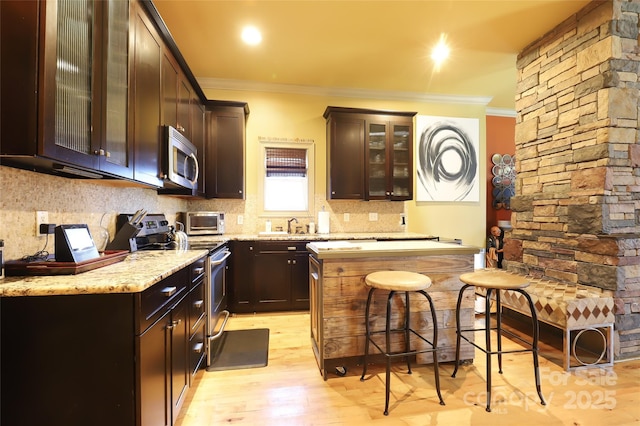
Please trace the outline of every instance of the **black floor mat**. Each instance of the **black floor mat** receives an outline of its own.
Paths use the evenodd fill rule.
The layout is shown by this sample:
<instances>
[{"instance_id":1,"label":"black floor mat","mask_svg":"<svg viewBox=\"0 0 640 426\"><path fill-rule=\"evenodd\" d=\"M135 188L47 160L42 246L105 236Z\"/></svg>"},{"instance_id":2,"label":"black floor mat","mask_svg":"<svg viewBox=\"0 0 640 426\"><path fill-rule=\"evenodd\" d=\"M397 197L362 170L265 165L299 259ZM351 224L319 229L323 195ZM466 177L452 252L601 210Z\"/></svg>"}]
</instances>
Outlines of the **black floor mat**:
<instances>
[{"instance_id":1,"label":"black floor mat","mask_svg":"<svg viewBox=\"0 0 640 426\"><path fill-rule=\"evenodd\" d=\"M250 329L248 330L239 330L225 331L221 337L219 343L211 346L213 361L206 371L218 371L264 367L268 362L269 334L269 329Z\"/></svg>"}]
</instances>

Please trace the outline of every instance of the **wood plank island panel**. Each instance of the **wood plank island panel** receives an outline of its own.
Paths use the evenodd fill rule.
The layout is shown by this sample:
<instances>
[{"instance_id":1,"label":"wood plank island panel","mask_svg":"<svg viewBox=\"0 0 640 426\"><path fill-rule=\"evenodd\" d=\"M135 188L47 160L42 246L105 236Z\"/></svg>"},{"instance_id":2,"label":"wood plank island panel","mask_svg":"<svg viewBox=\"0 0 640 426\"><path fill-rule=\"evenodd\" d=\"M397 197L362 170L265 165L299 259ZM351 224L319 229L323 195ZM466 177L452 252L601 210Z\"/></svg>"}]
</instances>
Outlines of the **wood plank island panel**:
<instances>
[{"instance_id":1,"label":"wood plank island panel","mask_svg":"<svg viewBox=\"0 0 640 426\"><path fill-rule=\"evenodd\" d=\"M421 273L431 277L432 286L427 290L434 302L438 324L439 362L455 361L455 311L458 293L463 284L458 278L461 273L474 271L474 252L467 247L458 254L427 254L400 256L396 253L390 256L380 256L378 252L375 257L356 257L347 255L341 258L335 257L335 253L323 258L323 251L314 251L314 247L308 247L310 252L311 322L312 343L320 371L325 379L340 366L361 365L365 342L365 309L368 290L364 281L367 274L381 270L403 270ZM427 300L422 295L410 294L410 306L412 317L412 327L430 340L433 332L433 327L430 310ZM384 330L386 305L388 292L377 290L372 305L370 318L372 330ZM461 309L461 320L465 328L472 328L474 315L474 294L470 291L465 293ZM401 327L405 301L404 297L396 295L392 301L392 327ZM461 360L473 360L474 348L466 342L461 349ZM395 332L392 336L392 349L401 348L404 344L404 334ZM418 355L417 362L423 364L432 363L432 353ZM424 344L420 339L414 338L411 346L421 348ZM384 334L377 336L379 344L384 341ZM376 357L373 362L381 362L384 358ZM369 353L376 354L373 346Z\"/></svg>"}]
</instances>

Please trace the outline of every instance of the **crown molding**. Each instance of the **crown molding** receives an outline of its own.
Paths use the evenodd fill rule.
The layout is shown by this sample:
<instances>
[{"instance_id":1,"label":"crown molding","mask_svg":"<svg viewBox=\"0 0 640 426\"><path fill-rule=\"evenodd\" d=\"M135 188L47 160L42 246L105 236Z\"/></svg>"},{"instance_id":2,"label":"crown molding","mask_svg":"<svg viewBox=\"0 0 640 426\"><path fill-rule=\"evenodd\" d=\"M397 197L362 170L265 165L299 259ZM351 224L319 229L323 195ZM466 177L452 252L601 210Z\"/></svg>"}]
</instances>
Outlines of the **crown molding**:
<instances>
[{"instance_id":1,"label":"crown molding","mask_svg":"<svg viewBox=\"0 0 640 426\"><path fill-rule=\"evenodd\" d=\"M405 101L475 105L485 106L491 101L491 97L428 94L413 92L389 91L362 89L342 88L311 86L268 83L228 79L206 78L197 78L198 82L203 89L227 90L257 92L265 92L291 94L298 94L314 96L343 97L365 99L389 99Z\"/></svg>"},{"instance_id":2,"label":"crown molding","mask_svg":"<svg viewBox=\"0 0 640 426\"><path fill-rule=\"evenodd\" d=\"M496 116L514 118L517 116L516 110L508 109L495 108L487 107L486 111L486 115L489 116Z\"/></svg>"}]
</instances>

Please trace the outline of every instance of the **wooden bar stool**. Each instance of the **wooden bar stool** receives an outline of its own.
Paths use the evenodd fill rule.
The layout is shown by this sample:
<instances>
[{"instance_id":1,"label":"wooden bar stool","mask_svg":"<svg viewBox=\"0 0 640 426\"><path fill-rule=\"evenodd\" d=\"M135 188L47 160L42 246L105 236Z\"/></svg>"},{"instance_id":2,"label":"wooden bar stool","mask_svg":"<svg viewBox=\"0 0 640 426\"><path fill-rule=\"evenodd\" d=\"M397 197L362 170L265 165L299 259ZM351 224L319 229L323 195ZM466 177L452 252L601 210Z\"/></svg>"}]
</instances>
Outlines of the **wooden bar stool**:
<instances>
[{"instance_id":1,"label":"wooden bar stool","mask_svg":"<svg viewBox=\"0 0 640 426\"><path fill-rule=\"evenodd\" d=\"M366 275L365 280L366 285L370 288L367 300L365 316L366 336L363 373L360 380L363 381L367 371L367 360L369 352L369 343L373 344L386 358L385 415L388 415L390 384L390 369L391 359L397 357L406 357L407 362L408 374L411 374L411 357L421 353L432 352L433 356L434 369L436 389L441 405L445 405L441 395L438 368L437 343L438 331L435 308L432 299L425 290L431 286L431 281L429 277L418 273L403 271L379 271ZM410 299L408 295L412 292L420 293L428 300L432 316L433 326L433 335L431 342L410 327ZM389 291L386 310L386 330L370 331L370 305L376 289ZM396 292L403 292L405 297L404 327L392 330L390 325L392 300ZM404 352L392 352L390 334L399 332L404 334L405 348ZM430 346L426 349L411 350L410 339L412 333ZM373 334L385 333L385 349L381 348L372 338Z\"/></svg>"},{"instance_id":2,"label":"wooden bar stool","mask_svg":"<svg viewBox=\"0 0 640 426\"><path fill-rule=\"evenodd\" d=\"M469 273L462 274L459 278L465 285L460 289L456 309L456 354L455 367L452 375L455 379L459 364L461 339L465 340L486 354L486 384L487 394L486 411L491 412L491 356L497 354L498 360L499 373L502 374L502 355L506 353L527 352L532 352L536 389L542 405L546 405L541 390L538 357L538 349L539 327L536 312L529 294L524 290L530 283L526 278L500 270L488 269ZM502 330L500 292L502 290L509 290L519 293L527 300L531 311L532 327L532 342L527 341L508 331ZM460 308L464 291L470 287L479 287L485 289L485 328L460 329ZM495 329L497 334L497 350L492 352L490 333L491 329L491 314L490 310L491 296L495 292L496 306L496 325ZM505 351L502 350L501 338L503 333L508 334L524 343L528 348ZM464 332L485 331L485 347L480 346L465 336Z\"/></svg>"}]
</instances>

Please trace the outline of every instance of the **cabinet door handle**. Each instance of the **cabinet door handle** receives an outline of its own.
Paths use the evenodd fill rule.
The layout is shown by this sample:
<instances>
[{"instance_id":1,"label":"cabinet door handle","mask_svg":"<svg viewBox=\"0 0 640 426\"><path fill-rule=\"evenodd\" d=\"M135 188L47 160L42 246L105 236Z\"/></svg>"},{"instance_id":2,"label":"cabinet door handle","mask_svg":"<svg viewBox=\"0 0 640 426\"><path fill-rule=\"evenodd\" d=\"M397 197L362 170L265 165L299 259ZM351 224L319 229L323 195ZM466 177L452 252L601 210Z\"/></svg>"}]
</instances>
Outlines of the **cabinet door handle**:
<instances>
[{"instance_id":1,"label":"cabinet door handle","mask_svg":"<svg viewBox=\"0 0 640 426\"><path fill-rule=\"evenodd\" d=\"M198 309L202 308L204 301L202 300L198 300L193 303L194 307Z\"/></svg>"},{"instance_id":2,"label":"cabinet door handle","mask_svg":"<svg viewBox=\"0 0 640 426\"><path fill-rule=\"evenodd\" d=\"M177 287L173 286L174 287L165 287L162 291L163 295L166 297L170 297L174 295L176 293Z\"/></svg>"},{"instance_id":3,"label":"cabinet door handle","mask_svg":"<svg viewBox=\"0 0 640 426\"><path fill-rule=\"evenodd\" d=\"M297 262L294 258L294 260L292 260L292 264L295 264L293 265L297 264Z\"/></svg>"},{"instance_id":4,"label":"cabinet door handle","mask_svg":"<svg viewBox=\"0 0 640 426\"><path fill-rule=\"evenodd\" d=\"M197 342L193 347L193 352L196 353L202 353L203 346L204 346L202 342Z\"/></svg>"},{"instance_id":5,"label":"cabinet door handle","mask_svg":"<svg viewBox=\"0 0 640 426\"><path fill-rule=\"evenodd\" d=\"M171 322L171 328L177 327L177 326L181 324L182 320L180 319L176 320L175 320Z\"/></svg>"},{"instance_id":6,"label":"cabinet door handle","mask_svg":"<svg viewBox=\"0 0 640 426\"><path fill-rule=\"evenodd\" d=\"M290 266L291 263L291 260L289 259L288 258L287 262Z\"/></svg>"}]
</instances>

